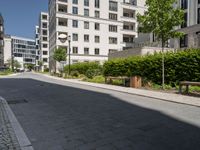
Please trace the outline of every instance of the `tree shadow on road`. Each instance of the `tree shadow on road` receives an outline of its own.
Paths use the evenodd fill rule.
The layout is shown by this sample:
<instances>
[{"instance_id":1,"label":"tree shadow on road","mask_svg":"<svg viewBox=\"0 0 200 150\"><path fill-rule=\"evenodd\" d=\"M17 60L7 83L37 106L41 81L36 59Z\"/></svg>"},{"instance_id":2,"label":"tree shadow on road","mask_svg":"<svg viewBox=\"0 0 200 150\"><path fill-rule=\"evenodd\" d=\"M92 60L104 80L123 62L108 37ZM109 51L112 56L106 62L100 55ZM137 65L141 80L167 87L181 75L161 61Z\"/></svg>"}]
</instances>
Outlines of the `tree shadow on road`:
<instances>
[{"instance_id":1,"label":"tree shadow on road","mask_svg":"<svg viewBox=\"0 0 200 150\"><path fill-rule=\"evenodd\" d=\"M26 98L29 103L22 103L10 105L17 118L21 124L36 150L42 150L46 149L51 150L62 150L66 149L73 150L84 149L88 150L101 149L106 149L110 150L114 149L125 150L200 150L200 128L173 118L160 112L142 107L122 101L122 100L105 93L96 92L84 89L50 83L29 79L0 79L0 95L7 99L7 101L15 99Z\"/></svg>"}]
</instances>

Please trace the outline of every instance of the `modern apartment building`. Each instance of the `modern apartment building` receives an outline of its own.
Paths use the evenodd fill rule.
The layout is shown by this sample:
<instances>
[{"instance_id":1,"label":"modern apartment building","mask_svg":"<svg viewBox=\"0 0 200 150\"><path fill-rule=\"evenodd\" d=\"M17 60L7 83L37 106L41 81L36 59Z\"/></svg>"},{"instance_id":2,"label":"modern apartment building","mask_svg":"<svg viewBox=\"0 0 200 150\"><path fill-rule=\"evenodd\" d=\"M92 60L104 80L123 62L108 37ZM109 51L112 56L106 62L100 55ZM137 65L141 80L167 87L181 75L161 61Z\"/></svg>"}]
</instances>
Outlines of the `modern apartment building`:
<instances>
[{"instance_id":1,"label":"modern apartment building","mask_svg":"<svg viewBox=\"0 0 200 150\"><path fill-rule=\"evenodd\" d=\"M36 62L36 55L35 40L19 37L13 36L11 36L11 37L11 55L13 55L14 59L18 61L21 65L21 68L24 69L26 63L27 64L35 64Z\"/></svg>"},{"instance_id":2,"label":"modern apartment building","mask_svg":"<svg viewBox=\"0 0 200 150\"><path fill-rule=\"evenodd\" d=\"M108 53L125 49L125 48L133 46L133 41L137 36L137 26L136 13L143 13L145 9L145 0L49 0L49 38L50 60L50 67L53 71L56 65L56 64L52 57L55 49L60 47L65 48L69 55L69 39L71 42L70 50L71 58L71 63L83 62L94 61L102 63L108 59ZM64 34L69 38L64 41L60 40L59 37ZM70 57L68 55L67 59Z\"/></svg>"},{"instance_id":3,"label":"modern apartment building","mask_svg":"<svg viewBox=\"0 0 200 150\"><path fill-rule=\"evenodd\" d=\"M37 39L36 45L37 43L36 47L38 46L39 61L42 62L42 67L41 69L43 70L47 68L49 68L49 23L48 19L49 19L48 13L45 12L41 12L39 16L39 26L36 27L36 41Z\"/></svg>"},{"instance_id":4,"label":"modern apartment building","mask_svg":"<svg viewBox=\"0 0 200 150\"><path fill-rule=\"evenodd\" d=\"M4 66L4 39L3 41L4 35L4 20L1 14L0 15L0 67Z\"/></svg>"},{"instance_id":5,"label":"modern apartment building","mask_svg":"<svg viewBox=\"0 0 200 150\"><path fill-rule=\"evenodd\" d=\"M178 2L178 6L185 10L184 18L185 22L182 24L178 30L185 33L185 35L183 38L179 39L175 39L174 43L174 47L177 48L189 48L193 47L196 48L200 48L200 0L179 0Z\"/></svg>"},{"instance_id":6,"label":"modern apartment building","mask_svg":"<svg viewBox=\"0 0 200 150\"><path fill-rule=\"evenodd\" d=\"M39 30L40 30L39 26L35 26L35 43L36 57L36 61L35 66L36 64L36 70L40 70L40 60L41 62L40 55L40 47L39 49L40 43Z\"/></svg>"}]
</instances>

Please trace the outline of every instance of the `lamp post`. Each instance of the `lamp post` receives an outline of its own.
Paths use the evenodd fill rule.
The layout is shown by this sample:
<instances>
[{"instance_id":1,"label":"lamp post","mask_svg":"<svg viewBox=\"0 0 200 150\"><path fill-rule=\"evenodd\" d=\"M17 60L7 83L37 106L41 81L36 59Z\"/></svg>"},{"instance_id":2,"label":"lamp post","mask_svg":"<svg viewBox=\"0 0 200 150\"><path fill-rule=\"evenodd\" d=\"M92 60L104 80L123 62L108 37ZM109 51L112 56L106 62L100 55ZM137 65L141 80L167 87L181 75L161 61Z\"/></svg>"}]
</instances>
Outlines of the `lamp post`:
<instances>
[{"instance_id":1,"label":"lamp post","mask_svg":"<svg viewBox=\"0 0 200 150\"><path fill-rule=\"evenodd\" d=\"M69 35L64 34L60 34L58 37L61 42L64 43L67 41L68 41L68 46L69 52L68 56L69 54L69 61L68 64L69 62L68 67L68 75L70 75L71 70L70 66L71 68L71 36ZM67 54L67 51L66 52Z\"/></svg>"}]
</instances>

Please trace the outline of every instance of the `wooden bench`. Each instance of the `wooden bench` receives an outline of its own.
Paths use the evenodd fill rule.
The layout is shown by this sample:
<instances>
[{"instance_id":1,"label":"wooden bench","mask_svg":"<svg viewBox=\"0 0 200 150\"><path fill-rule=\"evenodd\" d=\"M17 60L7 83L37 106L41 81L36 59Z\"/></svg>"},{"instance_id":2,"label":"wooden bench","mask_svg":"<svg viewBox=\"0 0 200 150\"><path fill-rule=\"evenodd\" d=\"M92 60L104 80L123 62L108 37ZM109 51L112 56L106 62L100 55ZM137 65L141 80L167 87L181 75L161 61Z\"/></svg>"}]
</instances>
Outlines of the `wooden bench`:
<instances>
[{"instance_id":1,"label":"wooden bench","mask_svg":"<svg viewBox=\"0 0 200 150\"><path fill-rule=\"evenodd\" d=\"M182 87L185 86L186 86L186 93L189 93L189 86L200 86L200 82L193 82L185 81L181 81L179 84L179 92L181 95L182 91Z\"/></svg>"},{"instance_id":2,"label":"wooden bench","mask_svg":"<svg viewBox=\"0 0 200 150\"><path fill-rule=\"evenodd\" d=\"M128 79L130 83L130 78L128 77L123 76L121 77L112 77L108 76L110 77L105 77L105 83L108 84L112 84L113 82L113 80L122 80L123 82L123 84L125 87L126 85L127 87L126 82ZM129 84L129 86L130 86L130 85Z\"/></svg>"}]
</instances>

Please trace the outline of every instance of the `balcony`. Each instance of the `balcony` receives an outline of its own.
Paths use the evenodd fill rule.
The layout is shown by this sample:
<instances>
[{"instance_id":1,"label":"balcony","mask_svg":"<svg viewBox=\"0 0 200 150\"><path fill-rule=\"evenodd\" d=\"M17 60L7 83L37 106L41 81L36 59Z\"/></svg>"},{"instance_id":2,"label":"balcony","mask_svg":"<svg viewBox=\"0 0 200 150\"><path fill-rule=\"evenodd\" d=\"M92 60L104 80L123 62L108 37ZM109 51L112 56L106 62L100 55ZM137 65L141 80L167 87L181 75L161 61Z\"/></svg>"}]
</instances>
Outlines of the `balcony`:
<instances>
[{"instance_id":1,"label":"balcony","mask_svg":"<svg viewBox=\"0 0 200 150\"><path fill-rule=\"evenodd\" d=\"M67 13L68 12L67 7L67 5L63 5L59 4L58 7L58 12Z\"/></svg>"},{"instance_id":2,"label":"balcony","mask_svg":"<svg viewBox=\"0 0 200 150\"><path fill-rule=\"evenodd\" d=\"M123 0L124 5L125 4L137 6L137 0Z\"/></svg>"}]
</instances>

